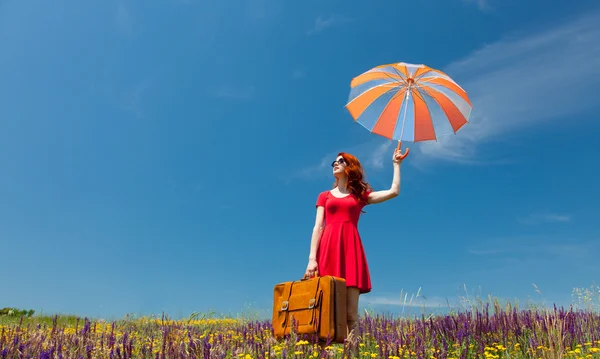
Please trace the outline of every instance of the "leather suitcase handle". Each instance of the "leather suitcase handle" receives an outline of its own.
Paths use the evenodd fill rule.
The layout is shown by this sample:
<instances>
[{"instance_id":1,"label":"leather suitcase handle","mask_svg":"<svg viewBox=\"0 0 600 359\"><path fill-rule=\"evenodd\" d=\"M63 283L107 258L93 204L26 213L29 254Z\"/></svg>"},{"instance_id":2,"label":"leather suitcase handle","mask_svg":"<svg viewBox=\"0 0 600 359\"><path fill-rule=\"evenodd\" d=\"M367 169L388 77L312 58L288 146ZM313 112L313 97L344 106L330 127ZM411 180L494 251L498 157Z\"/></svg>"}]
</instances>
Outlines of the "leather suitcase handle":
<instances>
[{"instance_id":1,"label":"leather suitcase handle","mask_svg":"<svg viewBox=\"0 0 600 359\"><path fill-rule=\"evenodd\" d=\"M304 274L303 278L300 280L306 280L312 278L310 277L306 274ZM315 276L314 274L313 278L317 278L319 276L318 274L318 270L315 271Z\"/></svg>"}]
</instances>

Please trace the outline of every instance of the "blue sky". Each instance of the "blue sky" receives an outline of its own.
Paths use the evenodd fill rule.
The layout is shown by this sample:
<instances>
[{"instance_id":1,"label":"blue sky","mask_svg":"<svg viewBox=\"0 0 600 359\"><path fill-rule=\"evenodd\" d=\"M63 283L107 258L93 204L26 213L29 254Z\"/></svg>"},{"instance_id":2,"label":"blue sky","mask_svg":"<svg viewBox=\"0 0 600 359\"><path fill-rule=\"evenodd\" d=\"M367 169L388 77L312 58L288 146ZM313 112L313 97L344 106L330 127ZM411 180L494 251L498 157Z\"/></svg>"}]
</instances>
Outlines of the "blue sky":
<instances>
[{"instance_id":1,"label":"blue sky","mask_svg":"<svg viewBox=\"0 0 600 359\"><path fill-rule=\"evenodd\" d=\"M5 1L0 4L0 68L0 199L0 306L30 307L40 312L116 317L129 313L186 316L195 311L227 314L254 311L269 314L274 284L301 278L306 266L318 192L329 189L333 180L329 165L339 151L352 152L363 162L370 184L377 189L388 189L392 178L391 158L395 143L371 134L353 121L345 109L351 78L377 65L393 62L423 63L446 72L467 91L474 105L471 122L455 136L428 143L406 144L412 152L403 165L401 195L388 203L367 207L359 226L371 270L373 291L361 298L361 308L383 311L421 310L402 305L401 293L425 295L415 305L458 304L461 296L490 295L511 300L569 304L573 287L589 287L599 277L600 232L596 223L600 209L598 121L600 78L600 10L595 0L567 2L477 0L351 2L335 1L125 1Z\"/></svg>"}]
</instances>

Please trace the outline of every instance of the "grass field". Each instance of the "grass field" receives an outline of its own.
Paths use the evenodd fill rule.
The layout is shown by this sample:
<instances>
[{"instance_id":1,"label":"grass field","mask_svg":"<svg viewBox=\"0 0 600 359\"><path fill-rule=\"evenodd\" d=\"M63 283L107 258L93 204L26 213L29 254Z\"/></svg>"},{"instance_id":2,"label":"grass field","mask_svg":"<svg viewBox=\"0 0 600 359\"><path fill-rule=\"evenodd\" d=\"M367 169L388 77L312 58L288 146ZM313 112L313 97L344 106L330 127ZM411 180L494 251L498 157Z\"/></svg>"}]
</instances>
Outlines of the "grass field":
<instances>
[{"instance_id":1,"label":"grass field","mask_svg":"<svg viewBox=\"0 0 600 359\"><path fill-rule=\"evenodd\" d=\"M473 306L470 310L435 316L415 315L410 318L364 313L361 318L359 328L359 341L355 344L332 344L322 351L313 342L314 338L300 337L294 334L282 341L272 338L270 321L246 318L223 318L194 315L186 319L172 320L164 316L158 317L125 318L108 322L100 319L94 320L72 316L34 316L8 314L0 315L0 358L224 358L432 358L600 358L600 315L593 304L585 303L585 307L575 305L568 308L535 308L521 309L508 303L501 305L497 300Z\"/></svg>"}]
</instances>

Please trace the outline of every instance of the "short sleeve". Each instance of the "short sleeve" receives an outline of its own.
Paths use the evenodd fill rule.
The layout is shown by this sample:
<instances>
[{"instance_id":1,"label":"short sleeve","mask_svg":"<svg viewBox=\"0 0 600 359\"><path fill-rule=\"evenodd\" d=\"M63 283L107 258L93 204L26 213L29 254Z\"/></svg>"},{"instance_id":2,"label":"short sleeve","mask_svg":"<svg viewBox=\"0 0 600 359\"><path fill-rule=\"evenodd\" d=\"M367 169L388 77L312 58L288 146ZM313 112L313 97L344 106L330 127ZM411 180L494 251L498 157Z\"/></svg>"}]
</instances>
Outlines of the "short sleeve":
<instances>
[{"instance_id":1,"label":"short sleeve","mask_svg":"<svg viewBox=\"0 0 600 359\"><path fill-rule=\"evenodd\" d=\"M369 196L372 191L370 188L369 190L365 191L362 196L362 207L366 206L370 203L368 203Z\"/></svg>"},{"instance_id":2,"label":"short sleeve","mask_svg":"<svg viewBox=\"0 0 600 359\"><path fill-rule=\"evenodd\" d=\"M321 206L325 207L326 198L327 194L327 192L324 192L320 193L317 199L316 203L316 207Z\"/></svg>"}]
</instances>

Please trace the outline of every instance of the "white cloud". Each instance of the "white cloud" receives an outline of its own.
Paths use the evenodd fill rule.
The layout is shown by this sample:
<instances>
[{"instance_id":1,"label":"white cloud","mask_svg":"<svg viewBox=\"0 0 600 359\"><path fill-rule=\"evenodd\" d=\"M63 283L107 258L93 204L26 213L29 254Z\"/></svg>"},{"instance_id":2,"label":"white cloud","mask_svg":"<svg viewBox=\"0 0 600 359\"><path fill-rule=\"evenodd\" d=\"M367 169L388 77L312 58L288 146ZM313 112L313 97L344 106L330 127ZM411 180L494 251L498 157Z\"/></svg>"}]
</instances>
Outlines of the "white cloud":
<instances>
[{"instance_id":1,"label":"white cloud","mask_svg":"<svg viewBox=\"0 0 600 359\"><path fill-rule=\"evenodd\" d=\"M133 33L133 23L131 15L128 9L124 5L120 3L117 7L115 15L115 20L118 28L121 33L127 36L131 36Z\"/></svg>"},{"instance_id":2,"label":"white cloud","mask_svg":"<svg viewBox=\"0 0 600 359\"><path fill-rule=\"evenodd\" d=\"M463 306L464 302L459 295L451 298L438 296L426 296L421 293L421 288L415 293L409 293L402 290L398 294L388 293L384 293L376 295L372 293L361 299L361 305L369 307L382 307L382 306L394 308L392 311L400 311L406 314L413 309L426 310L429 312L444 312L450 310L454 310Z\"/></svg>"},{"instance_id":3,"label":"white cloud","mask_svg":"<svg viewBox=\"0 0 600 359\"><path fill-rule=\"evenodd\" d=\"M456 306L454 303L447 298L436 297L426 298L412 298L412 302L410 296L404 296L400 295L396 296L374 296L371 295L362 297L360 301L373 306L383 305L390 306L397 306L409 308L452 308Z\"/></svg>"},{"instance_id":4,"label":"white cloud","mask_svg":"<svg viewBox=\"0 0 600 359\"><path fill-rule=\"evenodd\" d=\"M331 177L332 175L330 164L335 158L339 152L344 152L349 153L357 157L361 163L368 181L369 181L370 174L385 167L385 161L392 163L393 152L397 143L378 136L374 135L372 139L366 142L356 145L331 151L320 158L318 164L308 166L301 168L291 175L287 180L298 179L303 179L307 180L316 178L320 180L325 177Z\"/></svg>"},{"instance_id":5,"label":"white cloud","mask_svg":"<svg viewBox=\"0 0 600 359\"><path fill-rule=\"evenodd\" d=\"M306 76L306 73L303 71L299 69L297 69L293 71L292 76L294 79L298 79L303 78Z\"/></svg>"},{"instance_id":6,"label":"white cloud","mask_svg":"<svg viewBox=\"0 0 600 359\"><path fill-rule=\"evenodd\" d=\"M571 222L571 216L566 214L544 213L533 213L528 216L523 218L519 218L518 221L523 224L535 224L545 222Z\"/></svg>"},{"instance_id":7,"label":"white cloud","mask_svg":"<svg viewBox=\"0 0 600 359\"><path fill-rule=\"evenodd\" d=\"M464 2L468 4L472 4L476 5L479 10L485 12L492 10L492 8L489 0L463 0Z\"/></svg>"},{"instance_id":8,"label":"white cloud","mask_svg":"<svg viewBox=\"0 0 600 359\"><path fill-rule=\"evenodd\" d=\"M254 96L255 90L254 86L248 86L226 85L221 85L221 86L213 90L212 93L215 96L220 98L235 99L248 99Z\"/></svg>"},{"instance_id":9,"label":"white cloud","mask_svg":"<svg viewBox=\"0 0 600 359\"><path fill-rule=\"evenodd\" d=\"M132 112L136 117L141 118L145 117L144 111L142 103L144 93L150 88L150 84L151 80L147 78L141 81L132 88L125 93L122 99L123 103L123 108L128 111Z\"/></svg>"},{"instance_id":10,"label":"white cloud","mask_svg":"<svg viewBox=\"0 0 600 359\"><path fill-rule=\"evenodd\" d=\"M244 0L242 5L243 13L243 20L246 25L253 27L263 25L275 17L279 14L282 3L274 0Z\"/></svg>"},{"instance_id":11,"label":"white cloud","mask_svg":"<svg viewBox=\"0 0 600 359\"><path fill-rule=\"evenodd\" d=\"M384 167L384 161L387 154L391 162L393 150L390 148L393 142L391 141L385 141L378 145L370 155L366 157L366 165L369 165L375 168L380 169Z\"/></svg>"},{"instance_id":12,"label":"white cloud","mask_svg":"<svg viewBox=\"0 0 600 359\"><path fill-rule=\"evenodd\" d=\"M478 145L502 140L502 136L527 129L534 129L536 125L547 125L558 118L568 116L571 122L585 120L584 113L598 106L596 93L600 85L600 26L600 13L593 13L542 32L538 32L518 39L505 39L489 45L442 69L468 92L474 107L470 123L466 125L455 135L444 137L439 142L421 142L418 146L424 157L466 163L481 163L483 159L478 151Z\"/></svg>"},{"instance_id":13,"label":"white cloud","mask_svg":"<svg viewBox=\"0 0 600 359\"><path fill-rule=\"evenodd\" d=\"M323 157L317 165L310 166L304 167L300 169L291 175L285 177L285 182L291 183L295 179L309 180L313 179L317 177L321 178L322 176L329 175L331 176L331 172L328 172L327 167L328 159L333 158L332 156L336 156L333 153L330 157L329 155Z\"/></svg>"},{"instance_id":14,"label":"white cloud","mask_svg":"<svg viewBox=\"0 0 600 359\"><path fill-rule=\"evenodd\" d=\"M325 29L340 25L351 21L351 19L343 15L333 15L325 19L320 16L316 18L312 28L307 31L307 35L312 35L317 34L325 30Z\"/></svg>"},{"instance_id":15,"label":"white cloud","mask_svg":"<svg viewBox=\"0 0 600 359\"><path fill-rule=\"evenodd\" d=\"M596 239L585 239L574 237L558 237L547 235L549 236L519 236L507 237L485 240L479 240L467 248L469 254L477 256L488 256L491 258L502 256L514 258L528 258L528 260L547 260L552 261L557 260L563 263L572 262L578 262L584 259L591 260L600 248L600 242Z\"/></svg>"}]
</instances>

